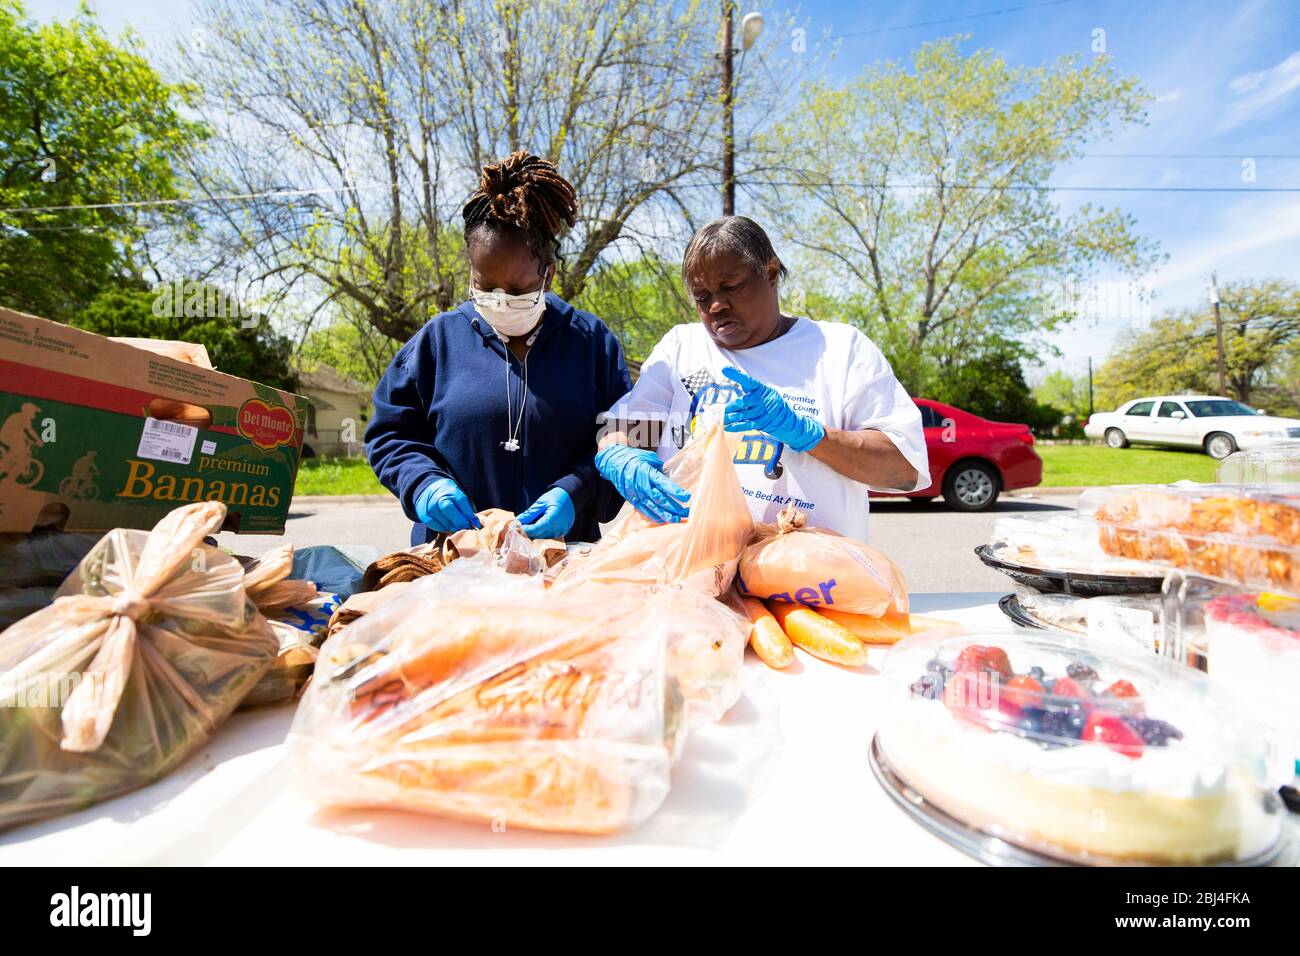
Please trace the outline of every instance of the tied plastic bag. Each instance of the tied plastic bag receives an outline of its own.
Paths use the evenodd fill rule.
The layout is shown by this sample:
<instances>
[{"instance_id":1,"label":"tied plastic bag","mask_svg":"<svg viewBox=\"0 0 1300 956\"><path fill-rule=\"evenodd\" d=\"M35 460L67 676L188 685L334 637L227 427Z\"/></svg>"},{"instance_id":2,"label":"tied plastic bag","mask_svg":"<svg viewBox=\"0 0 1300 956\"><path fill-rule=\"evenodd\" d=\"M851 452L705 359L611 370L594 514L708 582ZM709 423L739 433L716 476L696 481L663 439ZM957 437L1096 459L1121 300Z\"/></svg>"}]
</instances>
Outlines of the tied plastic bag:
<instances>
[{"instance_id":1,"label":"tied plastic bag","mask_svg":"<svg viewBox=\"0 0 1300 956\"><path fill-rule=\"evenodd\" d=\"M660 805L669 790L669 768L683 740L684 701L668 669L668 642L681 617L666 604L647 607L643 588L593 585L568 595L542 589L539 578L511 575L481 559L458 561L444 572L409 584L400 597L360 619L327 640L288 737L301 791L324 805L403 808L477 821L568 832L607 833L638 825Z\"/></svg>"},{"instance_id":2,"label":"tied plastic bag","mask_svg":"<svg viewBox=\"0 0 1300 956\"><path fill-rule=\"evenodd\" d=\"M884 554L864 543L822 528L807 528L804 514L791 506L778 513L778 524L760 526L753 542L744 551L739 563L737 587L743 595L875 617L908 613L908 593L902 572Z\"/></svg>"},{"instance_id":3,"label":"tied plastic bag","mask_svg":"<svg viewBox=\"0 0 1300 956\"><path fill-rule=\"evenodd\" d=\"M276 654L278 641L245 593L243 569L235 558L200 542L221 527L226 507L215 501L181 507L163 518L147 536L113 530L85 557L65 586L76 590L10 628L0 641L0 828L58 815L134 789L162 776L204 743L256 683Z\"/></svg>"},{"instance_id":4,"label":"tied plastic bag","mask_svg":"<svg viewBox=\"0 0 1300 956\"><path fill-rule=\"evenodd\" d=\"M555 581L561 589L589 582L621 582L650 585L675 584L700 590L715 597L726 592L732 582L740 554L752 534L753 523L733 462L734 442L718 423L701 428L678 454L665 464L665 473L692 494L688 520L674 524L658 525L626 503L609 532L585 555L571 557Z\"/></svg>"}]
</instances>

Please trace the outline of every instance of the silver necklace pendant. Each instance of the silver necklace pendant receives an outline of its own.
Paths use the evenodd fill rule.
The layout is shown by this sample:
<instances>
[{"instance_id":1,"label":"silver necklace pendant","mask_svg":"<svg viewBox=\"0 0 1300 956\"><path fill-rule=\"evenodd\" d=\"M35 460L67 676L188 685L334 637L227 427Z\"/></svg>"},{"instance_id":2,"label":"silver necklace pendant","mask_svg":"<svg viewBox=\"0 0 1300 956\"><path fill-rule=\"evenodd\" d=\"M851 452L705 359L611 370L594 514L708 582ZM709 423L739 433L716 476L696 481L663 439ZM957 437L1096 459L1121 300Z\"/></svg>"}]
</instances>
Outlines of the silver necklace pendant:
<instances>
[{"instance_id":1,"label":"silver necklace pendant","mask_svg":"<svg viewBox=\"0 0 1300 956\"><path fill-rule=\"evenodd\" d=\"M510 452L518 451L520 447L520 442L516 439L513 438L500 443L503 449Z\"/></svg>"}]
</instances>

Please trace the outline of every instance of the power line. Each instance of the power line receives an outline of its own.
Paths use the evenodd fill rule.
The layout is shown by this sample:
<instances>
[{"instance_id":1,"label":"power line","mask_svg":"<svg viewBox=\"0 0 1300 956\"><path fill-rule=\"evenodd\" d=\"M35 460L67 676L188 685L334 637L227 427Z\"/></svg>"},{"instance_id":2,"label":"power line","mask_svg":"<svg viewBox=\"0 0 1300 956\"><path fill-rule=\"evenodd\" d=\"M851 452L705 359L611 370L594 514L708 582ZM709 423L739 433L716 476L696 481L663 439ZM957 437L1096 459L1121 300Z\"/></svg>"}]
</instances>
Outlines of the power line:
<instances>
[{"instance_id":1,"label":"power line","mask_svg":"<svg viewBox=\"0 0 1300 956\"><path fill-rule=\"evenodd\" d=\"M925 27L942 25L1004 14L1038 9L1076 2L1076 0L1049 0L1043 2L1003 8L989 11L901 25L838 34L836 38L845 38L881 34Z\"/></svg>"},{"instance_id":2,"label":"power line","mask_svg":"<svg viewBox=\"0 0 1300 956\"><path fill-rule=\"evenodd\" d=\"M392 188L387 182L307 189L287 189L192 198L140 199L102 203L0 208L0 214L26 214L104 210L108 209L193 206L221 202L239 202L270 198L290 198ZM955 191L962 190L1020 192L1121 193L1226 193L1231 194L1300 193L1300 186L1271 187L1263 186L1231 187L1199 186L1081 185L1077 186L1037 184L944 183L942 189ZM932 183L910 183L797 180L738 180L737 184L749 187L777 186L907 190L933 190L941 187ZM716 189L717 183L676 183L675 189L697 188ZM46 232L55 227L34 227L33 231L43 228Z\"/></svg>"},{"instance_id":3,"label":"power line","mask_svg":"<svg viewBox=\"0 0 1300 956\"><path fill-rule=\"evenodd\" d=\"M39 213L109 209L197 205L214 202L251 200L272 197L293 197L317 195L372 189L391 189L391 184L375 183L311 189L285 189L251 193L229 194L206 197L127 200L113 202L25 207L10 207L0 208L0 213Z\"/></svg>"},{"instance_id":4,"label":"power line","mask_svg":"<svg viewBox=\"0 0 1300 956\"><path fill-rule=\"evenodd\" d=\"M946 190L978 190L1001 191L1130 193L1300 193L1300 187L1190 187L1166 186L1062 186L1027 184L975 184L945 183L942 188ZM848 187L868 189L903 189L924 190L941 188L934 184L874 183L795 181L764 181L745 183L749 185L822 187Z\"/></svg>"},{"instance_id":5,"label":"power line","mask_svg":"<svg viewBox=\"0 0 1300 956\"><path fill-rule=\"evenodd\" d=\"M1025 192L1140 193L1221 193L1244 194L1269 193L1300 193L1300 186L1273 187L1155 186L1123 185L1115 186L1081 185L946 183L941 187L946 190L961 190ZM0 213L42 213L107 209L197 205L226 201L242 201L265 198L316 195L366 189L391 188L387 183L370 185L304 190L286 190L185 199L131 200L121 202L37 207L14 207L0 208ZM934 183L875 183L842 181L838 182L803 180L738 180L738 184L747 186L830 187L869 189L931 190L941 188ZM717 189L717 183L680 183L674 189L696 188Z\"/></svg>"},{"instance_id":6,"label":"power line","mask_svg":"<svg viewBox=\"0 0 1300 956\"><path fill-rule=\"evenodd\" d=\"M1223 159L1236 160L1248 158L1253 159L1300 159L1300 154L1284 154L1260 153L1244 150L1238 153L1223 154L1215 153L1194 154L1158 153L1082 153L1078 158L1190 159Z\"/></svg>"}]
</instances>

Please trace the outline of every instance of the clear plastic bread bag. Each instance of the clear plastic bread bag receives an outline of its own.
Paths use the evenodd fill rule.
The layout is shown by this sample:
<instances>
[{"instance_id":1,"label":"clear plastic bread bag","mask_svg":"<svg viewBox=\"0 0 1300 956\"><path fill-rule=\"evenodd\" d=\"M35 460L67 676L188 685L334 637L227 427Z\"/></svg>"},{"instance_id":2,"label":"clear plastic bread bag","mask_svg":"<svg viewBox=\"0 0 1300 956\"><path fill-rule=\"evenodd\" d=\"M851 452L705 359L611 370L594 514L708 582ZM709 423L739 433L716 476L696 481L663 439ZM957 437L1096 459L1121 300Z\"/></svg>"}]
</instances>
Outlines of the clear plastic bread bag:
<instances>
[{"instance_id":1,"label":"clear plastic bread bag","mask_svg":"<svg viewBox=\"0 0 1300 956\"><path fill-rule=\"evenodd\" d=\"M225 515L224 504L209 502L180 507L163 518L148 535L119 530L108 533L80 563L53 604L9 628L0 640L0 829L74 810L153 782L202 745L256 683L275 657L279 642L244 592L244 572L236 558L202 543L204 536L219 530Z\"/></svg>"},{"instance_id":2,"label":"clear plastic bread bag","mask_svg":"<svg viewBox=\"0 0 1300 956\"><path fill-rule=\"evenodd\" d=\"M684 448L663 466L666 474L691 494L688 520L674 524L656 524L626 503L600 542L586 555L571 558L557 579L557 587L564 588L587 582L624 582L649 585L678 585L697 589L716 597L726 592L733 580L738 559L753 530L752 518L733 463L736 438L728 435L719 423L701 426Z\"/></svg>"},{"instance_id":3,"label":"clear plastic bread bag","mask_svg":"<svg viewBox=\"0 0 1300 956\"><path fill-rule=\"evenodd\" d=\"M301 703L288 739L297 783L305 794L323 805L402 808L499 825L585 833L606 833L634 827L655 811L669 791L669 768L684 741L688 703L669 667L673 635L710 629L713 610L648 599L644 587L590 584L563 594L542 588L540 576L510 575L483 562L466 560L408 586L400 597L334 634L322 647L315 677ZM708 676L710 668L701 660L697 669Z\"/></svg>"},{"instance_id":4,"label":"clear plastic bread bag","mask_svg":"<svg viewBox=\"0 0 1300 956\"><path fill-rule=\"evenodd\" d=\"M737 588L744 595L788 603L798 603L855 614L879 617L889 614L907 614L909 606L906 582L900 569L880 551L862 542L826 529L806 526L804 514L791 506L779 513L777 525L761 525L739 561Z\"/></svg>"}]
</instances>

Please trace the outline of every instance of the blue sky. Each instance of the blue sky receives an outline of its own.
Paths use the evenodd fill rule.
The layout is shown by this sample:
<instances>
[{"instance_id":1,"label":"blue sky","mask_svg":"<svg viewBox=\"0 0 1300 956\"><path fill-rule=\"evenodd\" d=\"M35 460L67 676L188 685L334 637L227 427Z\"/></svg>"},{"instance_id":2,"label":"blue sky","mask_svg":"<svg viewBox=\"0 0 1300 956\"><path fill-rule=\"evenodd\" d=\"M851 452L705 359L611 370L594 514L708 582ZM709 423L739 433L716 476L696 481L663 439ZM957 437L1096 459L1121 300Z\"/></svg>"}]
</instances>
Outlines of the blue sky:
<instances>
[{"instance_id":1,"label":"blue sky","mask_svg":"<svg viewBox=\"0 0 1300 956\"><path fill-rule=\"evenodd\" d=\"M814 0L801 5L813 33L828 25L834 34L889 30L844 39L831 73L846 76L879 59L904 59L925 39L969 32L972 45L996 49L1012 64L1038 65L1072 53L1092 56L1093 30L1104 29L1106 50L1119 70L1137 76L1156 100L1149 107L1149 124L1089 148L1090 153L1128 154L1127 158L1088 157L1060 170L1052 182L1057 185L1253 188L1242 181L1242 159L1255 158L1255 187L1300 187L1300 0L1247 0L1243 2L1166 0L1079 0L950 23L904 29L891 28L980 12L1026 6L1036 0L981 0L974 2L855 3ZM1157 241L1170 259L1145 281L1153 294L1153 310L1206 303L1208 273L1217 268L1220 280L1278 276L1300 281L1300 193L1180 193L1058 194L1065 210L1085 201L1119 206L1136 216L1139 231ZM1142 316L1112 315L1091 321L1082 320L1052 339L1064 356L1045 365L1078 370L1090 357L1099 362L1107 353L1116 333ZM1130 158L1134 153L1217 158Z\"/></svg>"},{"instance_id":2,"label":"blue sky","mask_svg":"<svg viewBox=\"0 0 1300 956\"><path fill-rule=\"evenodd\" d=\"M1013 64L1041 64L1070 53L1091 56L1095 30L1103 30L1106 50L1120 70L1138 77L1155 99L1149 109L1149 125L1088 148L1089 156L1060 170L1052 183L1065 186L1226 187L1243 190L1231 193L1060 193L1059 200L1065 211L1084 201L1119 206L1136 216L1139 231L1158 242L1169 261L1143 281L1153 293L1153 310L1205 303L1208 272L1217 268L1220 281L1278 276L1300 281L1300 193L1260 193L1262 187L1300 187L1300 0L1148 0L1065 0L1044 6L1041 0L978 0L974 2L805 0L796 10L814 37L826 29L843 40L829 73L846 78L877 59L904 59L924 40L967 32L974 46L994 48ZM131 0L101 0L95 5L103 25L114 35L129 23L150 45L166 43L189 28L188 5ZM1118 331L1143 317L1114 308L1108 316L1081 320L1052 339L1063 355L1044 366L1081 370L1089 357L1100 363ZM71 16L77 0L44 0L28 7L42 18ZM912 25L998 10L1005 12L947 23ZM1254 159L1254 184L1242 182L1244 159Z\"/></svg>"}]
</instances>

